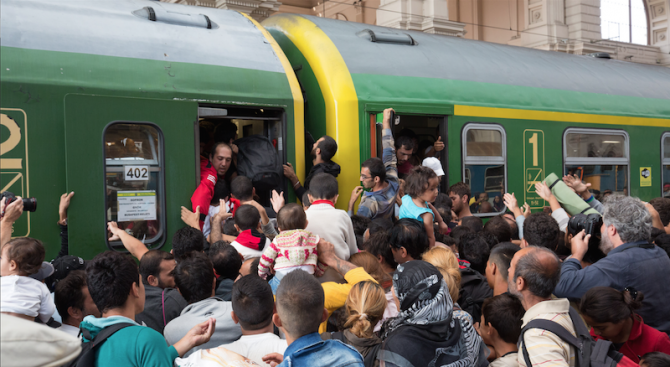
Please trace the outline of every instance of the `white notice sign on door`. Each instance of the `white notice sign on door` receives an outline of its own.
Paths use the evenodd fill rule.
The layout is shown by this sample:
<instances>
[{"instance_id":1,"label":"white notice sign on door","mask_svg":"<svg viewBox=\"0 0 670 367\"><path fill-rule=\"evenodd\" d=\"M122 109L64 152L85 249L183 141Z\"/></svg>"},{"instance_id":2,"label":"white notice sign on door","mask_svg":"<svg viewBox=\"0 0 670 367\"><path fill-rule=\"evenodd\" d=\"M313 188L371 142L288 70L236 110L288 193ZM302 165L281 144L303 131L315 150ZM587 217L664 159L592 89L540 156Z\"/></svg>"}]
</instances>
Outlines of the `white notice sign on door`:
<instances>
[{"instance_id":1,"label":"white notice sign on door","mask_svg":"<svg viewBox=\"0 0 670 367\"><path fill-rule=\"evenodd\" d=\"M118 211L118 222L152 220L156 220L156 192L153 190L149 190L145 191L117 191Z\"/></svg>"}]
</instances>

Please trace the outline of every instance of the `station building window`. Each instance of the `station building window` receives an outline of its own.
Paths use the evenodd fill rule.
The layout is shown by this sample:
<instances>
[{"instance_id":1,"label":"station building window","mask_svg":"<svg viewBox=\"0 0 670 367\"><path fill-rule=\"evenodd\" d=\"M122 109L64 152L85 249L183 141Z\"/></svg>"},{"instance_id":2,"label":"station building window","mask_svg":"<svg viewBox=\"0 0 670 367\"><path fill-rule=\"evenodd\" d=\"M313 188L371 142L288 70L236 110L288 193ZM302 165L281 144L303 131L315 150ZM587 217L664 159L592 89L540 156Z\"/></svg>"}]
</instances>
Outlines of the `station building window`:
<instances>
[{"instance_id":1,"label":"station building window","mask_svg":"<svg viewBox=\"0 0 670 367\"><path fill-rule=\"evenodd\" d=\"M163 141L162 134L158 127L148 123L116 122L108 125L104 132L104 142L106 217L107 221L115 221L121 229L144 242L151 248L159 247L163 243L165 227L165 212L163 151ZM113 249L123 249L122 243L116 238L110 238L112 233L108 233L108 246Z\"/></svg>"},{"instance_id":2,"label":"station building window","mask_svg":"<svg viewBox=\"0 0 670 367\"><path fill-rule=\"evenodd\" d=\"M482 215L499 213L504 211L503 196L506 191L506 165L507 161L506 148L506 138L505 131L502 126L495 124L488 124L470 123L465 126L462 135L463 157L463 172L464 182L470 186L472 197L470 201L471 212L476 215Z\"/></svg>"},{"instance_id":3,"label":"station building window","mask_svg":"<svg viewBox=\"0 0 670 367\"><path fill-rule=\"evenodd\" d=\"M670 199L670 132L665 132L662 137L662 196Z\"/></svg>"},{"instance_id":4,"label":"station building window","mask_svg":"<svg viewBox=\"0 0 670 367\"><path fill-rule=\"evenodd\" d=\"M629 139L626 131L614 130L588 129L570 128L564 133L564 173L578 176L586 183L590 183L592 191L597 198L608 192L628 195L629 179Z\"/></svg>"}]
</instances>

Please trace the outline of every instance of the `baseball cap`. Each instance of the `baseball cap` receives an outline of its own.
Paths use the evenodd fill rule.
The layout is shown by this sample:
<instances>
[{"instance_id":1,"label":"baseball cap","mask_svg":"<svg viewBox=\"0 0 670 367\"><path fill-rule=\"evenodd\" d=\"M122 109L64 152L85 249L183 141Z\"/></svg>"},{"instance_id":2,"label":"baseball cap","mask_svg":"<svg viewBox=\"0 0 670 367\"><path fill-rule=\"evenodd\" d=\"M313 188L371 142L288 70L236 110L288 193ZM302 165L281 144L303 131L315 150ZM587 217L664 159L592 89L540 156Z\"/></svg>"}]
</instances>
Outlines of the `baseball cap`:
<instances>
[{"instance_id":1,"label":"baseball cap","mask_svg":"<svg viewBox=\"0 0 670 367\"><path fill-rule=\"evenodd\" d=\"M43 262L38 272L29 276L30 277L39 281L41 281L52 275L54 272L54 267L48 262Z\"/></svg>"},{"instance_id":2,"label":"baseball cap","mask_svg":"<svg viewBox=\"0 0 670 367\"><path fill-rule=\"evenodd\" d=\"M438 177L444 175L444 170L443 172L442 166L440 162L437 158L431 157L424 159L422 165L426 167L430 168L435 172Z\"/></svg>"},{"instance_id":3,"label":"baseball cap","mask_svg":"<svg viewBox=\"0 0 670 367\"><path fill-rule=\"evenodd\" d=\"M47 279L46 283L50 290L53 290L57 282L65 278L71 271L78 270L84 270L86 265L83 258L71 255L65 255L52 260L50 265L52 265L53 270L51 276Z\"/></svg>"}]
</instances>

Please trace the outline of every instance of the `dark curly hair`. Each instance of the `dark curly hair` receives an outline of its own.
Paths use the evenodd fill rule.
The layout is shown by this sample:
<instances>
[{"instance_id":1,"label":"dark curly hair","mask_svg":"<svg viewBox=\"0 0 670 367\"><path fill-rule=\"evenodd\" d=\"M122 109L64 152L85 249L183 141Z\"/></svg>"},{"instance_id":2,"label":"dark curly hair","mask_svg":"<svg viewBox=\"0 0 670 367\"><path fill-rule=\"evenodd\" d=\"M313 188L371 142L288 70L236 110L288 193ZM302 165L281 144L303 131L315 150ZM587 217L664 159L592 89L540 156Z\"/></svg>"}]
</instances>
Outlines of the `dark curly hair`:
<instances>
[{"instance_id":1,"label":"dark curly hair","mask_svg":"<svg viewBox=\"0 0 670 367\"><path fill-rule=\"evenodd\" d=\"M437 178L435 171L427 167L421 166L417 166L411 169L409 175L405 179L405 193L411 197L415 198L419 196L429 188L429 180L433 178Z\"/></svg>"}]
</instances>

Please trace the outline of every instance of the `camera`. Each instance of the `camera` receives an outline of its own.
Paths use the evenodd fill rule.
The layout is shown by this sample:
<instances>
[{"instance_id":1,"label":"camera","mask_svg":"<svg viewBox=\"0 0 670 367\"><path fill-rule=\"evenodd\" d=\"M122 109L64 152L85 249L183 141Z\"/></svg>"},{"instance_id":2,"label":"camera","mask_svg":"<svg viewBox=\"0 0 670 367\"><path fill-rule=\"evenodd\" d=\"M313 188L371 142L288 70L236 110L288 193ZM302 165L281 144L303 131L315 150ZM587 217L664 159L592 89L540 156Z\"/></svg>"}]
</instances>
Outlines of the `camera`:
<instances>
[{"instance_id":1,"label":"camera","mask_svg":"<svg viewBox=\"0 0 670 367\"><path fill-rule=\"evenodd\" d=\"M582 214L578 214L570 218L567 229L571 235L575 235L584 230L586 234L591 236L600 238L600 229L603 223L601 215L597 214L590 214L586 215Z\"/></svg>"},{"instance_id":2,"label":"camera","mask_svg":"<svg viewBox=\"0 0 670 367\"><path fill-rule=\"evenodd\" d=\"M601 236L601 227L603 223L602 217L598 214L592 214L586 215L582 214L578 214L572 217L571 217L568 223L567 230L568 234L574 236L583 230L584 230L587 235L591 235L588 245L588 249L582 260L589 263L593 263L605 257L605 254L600 250Z\"/></svg>"},{"instance_id":3,"label":"camera","mask_svg":"<svg viewBox=\"0 0 670 367\"><path fill-rule=\"evenodd\" d=\"M35 211L37 206L36 200L33 196L32 198L24 198L22 199L24 211L28 211L33 212ZM6 198L5 205L8 205L18 198L11 192L7 191L0 193L0 201L2 198Z\"/></svg>"}]
</instances>

